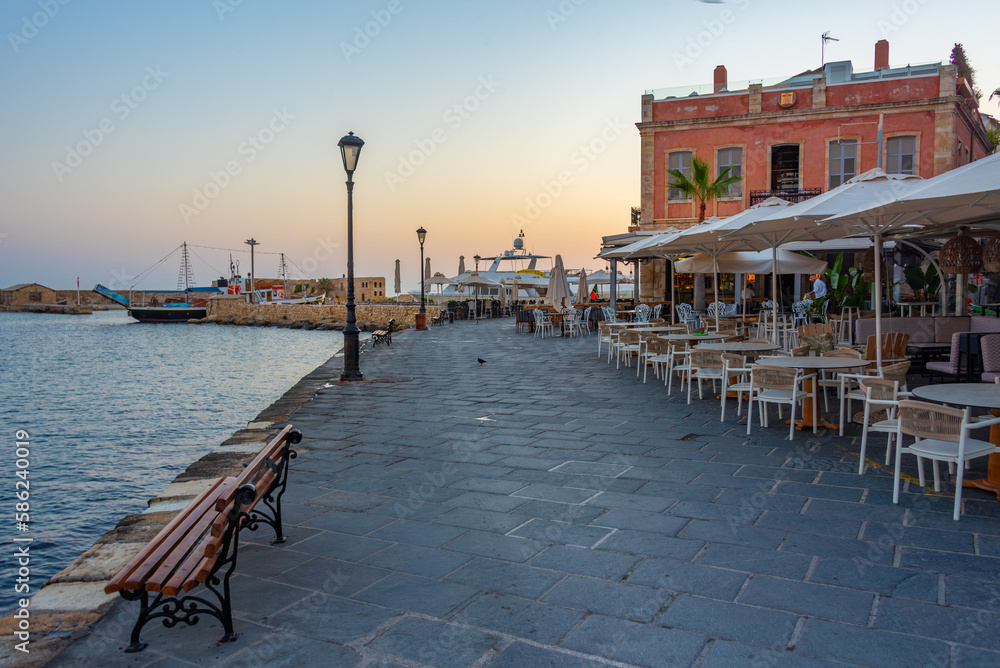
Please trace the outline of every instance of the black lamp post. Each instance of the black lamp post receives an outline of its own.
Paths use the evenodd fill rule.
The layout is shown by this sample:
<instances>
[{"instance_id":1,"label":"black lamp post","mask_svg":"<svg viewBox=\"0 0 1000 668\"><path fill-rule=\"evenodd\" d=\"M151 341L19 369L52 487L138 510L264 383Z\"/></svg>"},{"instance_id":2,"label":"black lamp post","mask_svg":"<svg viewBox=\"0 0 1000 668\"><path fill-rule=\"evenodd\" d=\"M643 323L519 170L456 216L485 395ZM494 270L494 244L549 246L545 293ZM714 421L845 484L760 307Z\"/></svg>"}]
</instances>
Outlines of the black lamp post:
<instances>
[{"instance_id":1,"label":"black lamp post","mask_svg":"<svg viewBox=\"0 0 1000 668\"><path fill-rule=\"evenodd\" d=\"M346 326L343 331L344 341L344 369L341 376L342 381L362 380L363 376L359 366L359 330L356 324L354 293L353 236L353 176L364 141L350 133L338 142L347 176L347 306Z\"/></svg>"},{"instance_id":2,"label":"black lamp post","mask_svg":"<svg viewBox=\"0 0 1000 668\"><path fill-rule=\"evenodd\" d=\"M479 286L476 286L475 311L477 324L478 324L479 306ZM481 257L477 253L473 258L475 265L475 272L478 277L478 268Z\"/></svg>"},{"instance_id":3,"label":"black lamp post","mask_svg":"<svg viewBox=\"0 0 1000 668\"><path fill-rule=\"evenodd\" d=\"M421 298L420 313L426 313L424 288L425 280L423 277L424 253L424 244L426 236L426 230L421 226L416 232L419 244L420 244L420 264L419 266L421 278Z\"/></svg>"}]
</instances>

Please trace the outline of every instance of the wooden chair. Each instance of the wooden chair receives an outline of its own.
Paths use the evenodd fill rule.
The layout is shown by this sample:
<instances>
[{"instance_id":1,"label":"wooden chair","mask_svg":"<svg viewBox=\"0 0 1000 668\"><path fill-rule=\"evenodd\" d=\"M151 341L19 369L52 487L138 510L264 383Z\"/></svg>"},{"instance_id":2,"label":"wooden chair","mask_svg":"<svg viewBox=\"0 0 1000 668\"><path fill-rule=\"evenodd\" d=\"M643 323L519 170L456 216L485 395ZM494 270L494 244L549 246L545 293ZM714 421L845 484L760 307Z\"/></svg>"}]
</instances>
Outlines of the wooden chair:
<instances>
[{"instance_id":1,"label":"wooden chair","mask_svg":"<svg viewBox=\"0 0 1000 668\"><path fill-rule=\"evenodd\" d=\"M997 451L997 447L988 441L971 438L970 434L972 430L1000 424L1000 417L978 422L972 422L970 408L959 409L921 401L899 400L898 423L893 490L893 504L899 503L901 456L905 453L916 455L918 464L919 482L922 487L925 483L922 462L925 457L933 461L934 491L940 491L940 479L937 462L945 461L956 465L955 498L953 520L958 521L961 513L961 500L965 463L973 459L988 456ZM906 447L903 443L903 435L915 437L917 441Z\"/></svg>"}]
</instances>

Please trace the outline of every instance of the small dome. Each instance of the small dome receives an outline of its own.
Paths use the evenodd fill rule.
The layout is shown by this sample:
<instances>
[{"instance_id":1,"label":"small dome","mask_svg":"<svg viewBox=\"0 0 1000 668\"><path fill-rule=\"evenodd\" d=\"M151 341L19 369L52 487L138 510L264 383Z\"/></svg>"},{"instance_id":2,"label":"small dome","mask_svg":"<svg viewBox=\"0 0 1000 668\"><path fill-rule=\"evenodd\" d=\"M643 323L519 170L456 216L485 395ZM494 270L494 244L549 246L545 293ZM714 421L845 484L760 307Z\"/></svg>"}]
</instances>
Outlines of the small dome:
<instances>
[{"instance_id":1,"label":"small dome","mask_svg":"<svg viewBox=\"0 0 1000 668\"><path fill-rule=\"evenodd\" d=\"M518 250L522 250L523 248L523 240L520 238L515 238L515 239L513 243L514 248Z\"/></svg>"}]
</instances>

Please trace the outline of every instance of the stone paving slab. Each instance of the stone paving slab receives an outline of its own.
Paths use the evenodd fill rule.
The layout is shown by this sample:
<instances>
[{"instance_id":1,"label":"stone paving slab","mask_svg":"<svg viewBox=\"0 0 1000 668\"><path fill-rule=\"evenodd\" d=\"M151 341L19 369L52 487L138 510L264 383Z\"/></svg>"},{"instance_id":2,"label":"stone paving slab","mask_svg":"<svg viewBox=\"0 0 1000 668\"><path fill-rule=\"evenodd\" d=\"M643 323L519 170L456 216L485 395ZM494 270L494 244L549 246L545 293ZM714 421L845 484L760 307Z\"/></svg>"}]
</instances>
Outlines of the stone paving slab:
<instances>
[{"instance_id":1,"label":"stone paving slab","mask_svg":"<svg viewBox=\"0 0 1000 668\"><path fill-rule=\"evenodd\" d=\"M891 477L878 442L864 477L856 474L860 431L799 433L791 443L775 414L771 429L751 429L732 409L721 423L717 400L687 398L594 356L595 337L543 339L515 332L512 321L500 319L403 332L387 347L364 351L360 362L366 381L341 385L333 374L327 387L289 418L305 432L282 505L288 542L271 546L267 527L245 536L232 586L238 641L220 645L221 628L211 617L190 628L149 625L142 635L151 645L139 655L123 655L137 606L120 600L94 629L72 642L50 665L166 666L219 665L414 667L776 666L1000 666L1000 506L988 493L966 489L963 520L951 521L951 483L939 495L906 481L900 506L891 503ZM982 463L966 475L981 476Z\"/></svg>"}]
</instances>

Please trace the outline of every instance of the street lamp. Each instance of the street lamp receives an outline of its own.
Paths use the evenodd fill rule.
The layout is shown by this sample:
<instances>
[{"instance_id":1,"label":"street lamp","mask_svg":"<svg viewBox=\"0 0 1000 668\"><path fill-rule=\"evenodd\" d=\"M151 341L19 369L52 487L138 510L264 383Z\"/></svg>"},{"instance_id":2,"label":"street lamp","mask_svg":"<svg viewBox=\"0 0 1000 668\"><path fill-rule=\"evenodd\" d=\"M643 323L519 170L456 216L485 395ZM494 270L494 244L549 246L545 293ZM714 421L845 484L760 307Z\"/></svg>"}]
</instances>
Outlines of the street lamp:
<instances>
[{"instance_id":1,"label":"street lamp","mask_svg":"<svg viewBox=\"0 0 1000 668\"><path fill-rule=\"evenodd\" d=\"M416 232L419 244L420 244L420 263L419 267L421 276L423 275L424 255L424 244L426 236L426 230L421 226ZM425 280L421 278L421 300L420 313L426 313L424 287Z\"/></svg>"},{"instance_id":2,"label":"street lamp","mask_svg":"<svg viewBox=\"0 0 1000 668\"><path fill-rule=\"evenodd\" d=\"M250 279L251 277L250 286L250 303L257 303L256 297L255 284L254 261L254 247L260 244L255 239L252 238L243 242L251 247L251 266Z\"/></svg>"},{"instance_id":3,"label":"street lamp","mask_svg":"<svg viewBox=\"0 0 1000 668\"><path fill-rule=\"evenodd\" d=\"M479 304L479 288L477 285L476 288L475 311L476 317L476 321L478 325L478 318L480 305ZM475 265L475 272L478 277L478 268L481 257L477 253L473 258Z\"/></svg>"},{"instance_id":4,"label":"street lamp","mask_svg":"<svg viewBox=\"0 0 1000 668\"><path fill-rule=\"evenodd\" d=\"M359 367L359 330L356 324L354 293L353 236L353 176L364 141L350 133L338 142L347 178L347 307L346 325L343 331L344 341L344 369L341 376L342 381L363 380L363 375Z\"/></svg>"}]
</instances>

